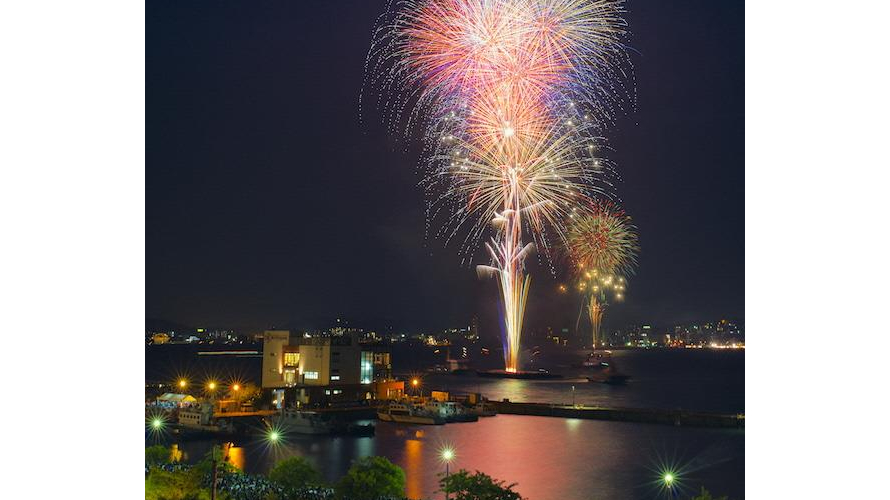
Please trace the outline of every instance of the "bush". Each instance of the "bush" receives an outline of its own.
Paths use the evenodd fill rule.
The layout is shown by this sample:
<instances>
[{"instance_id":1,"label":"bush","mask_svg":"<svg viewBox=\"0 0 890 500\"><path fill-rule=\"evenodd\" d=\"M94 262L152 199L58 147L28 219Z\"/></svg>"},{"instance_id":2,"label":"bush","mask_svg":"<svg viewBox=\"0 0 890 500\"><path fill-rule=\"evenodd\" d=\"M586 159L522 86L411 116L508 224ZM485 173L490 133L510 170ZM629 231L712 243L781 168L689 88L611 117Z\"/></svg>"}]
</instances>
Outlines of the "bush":
<instances>
[{"instance_id":1,"label":"bush","mask_svg":"<svg viewBox=\"0 0 890 500\"><path fill-rule=\"evenodd\" d=\"M295 456L278 461L269 473L269 479L283 487L290 490L295 490L313 486L317 486L322 484L321 476L304 457Z\"/></svg>"},{"instance_id":2,"label":"bush","mask_svg":"<svg viewBox=\"0 0 890 500\"><path fill-rule=\"evenodd\" d=\"M366 457L355 462L344 477L338 483L336 489L337 498L345 500L375 500L388 497L404 498L405 474L403 470L383 457Z\"/></svg>"},{"instance_id":3,"label":"bush","mask_svg":"<svg viewBox=\"0 0 890 500\"><path fill-rule=\"evenodd\" d=\"M465 470L461 469L457 472L441 479L440 484L442 491L450 494L456 500L522 500L521 495L511 489L517 484L504 485L504 481L495 480L489 476L478 471L474 475Z\"/></svg>"}]
</instances>

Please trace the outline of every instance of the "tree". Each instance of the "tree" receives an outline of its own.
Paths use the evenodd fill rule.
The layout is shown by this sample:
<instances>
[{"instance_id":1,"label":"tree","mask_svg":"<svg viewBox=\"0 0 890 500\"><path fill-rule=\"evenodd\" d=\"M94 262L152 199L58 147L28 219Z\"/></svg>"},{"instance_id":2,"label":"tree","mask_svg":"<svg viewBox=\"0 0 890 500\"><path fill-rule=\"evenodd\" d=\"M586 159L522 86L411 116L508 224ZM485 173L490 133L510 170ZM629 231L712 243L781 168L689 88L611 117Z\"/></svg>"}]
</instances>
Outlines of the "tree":
<instances>
[{"instance_id":1,"label":"tree","mask_svg":"<svg viewBox=\"0 0 890 500\"><path fill-rule=\"evenodd\" d=\"M145 462L147 466L160 465L170 462L171 453L169 449L162 445L156 445L145 448Z\"/></svg>"},{"instance_id":2,"label":"tree","mask_svg":"<svg viewBox=\"0 0 890 500\"><path fill-rule=\"evenodd\" d=\"M145 483L145 500L206 500L210 498L209 492L206 488L202 488L200 479L189 471L184 470L176 471L168 471L157 468L152 468Z\"/></svg>"},{"instance_id":3,"label":"tree","mask_svg":"<svg viewBox=\"0 0 890 500\"><path fill-rule=\"evenodd\" d=\"M285 488L293 490L320 485L322 482L320 475L304 457L295 456L278 461L269 473L269 479Z\"/></svg>"},{"instance_id":4,"label":"tree","mask_svg":"<svg viewBox=\"0 0 890 500\"><path fill-rule=\"evenodd\" d=\"M691 500L727 500L728 496L724 496L715 498L711 496L710 492L703 487L701 487L701 490L698 496L692 497Z\"/></svg>"},{"instance_id":5,"label":"tree","mask_svg":"<svg viewBox=\"0 0 890 500\"><path fill-rule=\"evenodd\" d=\"M478 470L475 474L471 474L467 471L462 469L457 472L440 479L440 486L443 492L446 492L456 500L522 500L520 494L511 489L517 484L504 485L504 481L496 480Z\"/></svg>"},{"instance_id":6,"label":"tree","mask_svg":"<svg viewBox=\"0 0 890 500\"><path fill-rule=\"evenodd\" d=\"M405 488L405 474L402 469L383 457L365 457L353 463L350 469L341 479L336 487L337 497L341 499L356 500L374 500L384 497L392 497L403 498Z\"/></svg>"}]
</instances>

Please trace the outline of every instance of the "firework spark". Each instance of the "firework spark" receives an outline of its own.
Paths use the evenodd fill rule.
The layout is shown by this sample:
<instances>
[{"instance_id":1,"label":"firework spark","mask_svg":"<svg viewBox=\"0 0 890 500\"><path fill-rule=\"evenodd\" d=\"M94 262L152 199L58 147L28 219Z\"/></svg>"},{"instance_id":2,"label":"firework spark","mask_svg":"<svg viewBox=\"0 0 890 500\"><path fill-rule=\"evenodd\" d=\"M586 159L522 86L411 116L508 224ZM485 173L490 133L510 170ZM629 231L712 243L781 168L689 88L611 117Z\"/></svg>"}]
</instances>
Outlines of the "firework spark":
<instances>
[{"instance_id":1,"label":"firework spark","mask_svg":"<svg viewBox=\"0 0 890 500\"><path fill-rule=\"evenodd\" d=\"M637 232L630 217L611 203L599 201L593 204L589 213L576 218L568 231L568 241L567 248L579 283L578 287L584 296L592 329L592 344L595 349L603 315L607 304L608 295L612 295L617 300L623 300L626 287L626 278L633 274L636 266L639 247Z\"/></svg>"},{"instance_id":2,"label":"firework spark","mask_svg":"<svg viewBox=\"0 0 890 500\"><path fill-rule=\"evenodd\" d=\"M520 336L530 280L523 261L536 246L549 258L550 238L565 240L566 225L595 195L608 192L611 164L595 156L601 145L596 133L631 96L623 88L627 51L622 41L626 34L622 0L399 0L382 16L371 47L367 69L372 84L381 88L393 122L405 121L408 132L417 124L425 125L425 155L429 164L425 185L430 196L430 220L444 213L443 233L447 242L464 230L465 255L472 255L490 222L495 235L485 244L493 265L477 267L481 274L498 277L504 314L506 370L517 371ZM524 236L529 235L533 243L524 243Z\"/></svg>"}]
</instances>

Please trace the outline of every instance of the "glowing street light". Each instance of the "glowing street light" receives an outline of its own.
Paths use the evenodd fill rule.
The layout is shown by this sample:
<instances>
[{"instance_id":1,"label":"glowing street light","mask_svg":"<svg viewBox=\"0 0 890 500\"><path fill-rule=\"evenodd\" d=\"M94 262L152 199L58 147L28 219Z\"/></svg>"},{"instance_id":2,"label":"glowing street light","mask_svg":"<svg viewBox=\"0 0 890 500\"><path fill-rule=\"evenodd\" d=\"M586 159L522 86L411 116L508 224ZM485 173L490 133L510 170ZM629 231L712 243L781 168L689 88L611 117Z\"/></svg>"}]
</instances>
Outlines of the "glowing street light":
<instances>
[{"instance_id":1,"label":"glowing street light","mask_svg":"<svg viewBox=\"0 0 890 500\"><path fill-rule=\"evenodd\" d=\"M268 439L271 443L275 444L276 443L280 440L280 433L276 430L271 430L268 434Z\"/></svg>"},{"instance_id":2,"label":"glowing street light","mask_svg":"<svg viewBox=\"0 0 890 500\"><path fill-rule=\"evenodd\" d=\"M160 429L163 425L163 420L160 418L156 417L151 421L151 425L154 430L160 430Z\"/></svg>"},{"instance_id":3,"label":"glowing street light","mask_svg":"<svg viewBox=\"0 0 890 500\"><path fill-rule=\"evenodd\" d=\"M212 391L216 389L216 383L212 381L209 381L207 385L208 390Z\"/></svg>"},{"instance_id":4,"label":"glowing street light","mask_svg":"<svg viewBox=\"0 0 890 500\"><path fill-rule=\"evenodd\" d=\"M184 379L180 379L178 383L179 388L182 389L186 388L188 384L186 380Z\"/></svg>"},{"instance_id":5,"label":"glowing street light","mask_svg":"<svg viewBox=\"0 0 890 500\"><path fill-rule=\"evenodd\" d=\"M672 471L667 471L663 473L662 478L661 478L665 489L668 491L670 496L675 498L679 497L679 488L675 488L678 484L678 478Z\"/></svg>"},{"instance_id":6,"label":"glowing street light","mask_svg":"<svg viewBox=\"0 0 890 500\"><path fill-rule=\"evenodd\" d=\"M449 468L451 462L455 457L455 453L454 449L450 446L444 446L440 451L440 459L445 463L446 469L446 484L450 473ZM449 494L447 490L445 492L445 499L448 500L449 498Z\"/></svg>"},{"instance_id":7,"label":"glowing street light","mask_svg":"<svg viewBox=\"0 0 890 500\"><path fill-rule=\"evenodd\" d=\"M236 392L240 390L240 385L236 383L232 386L232 390Z\"/></svg>"}]
</instances>

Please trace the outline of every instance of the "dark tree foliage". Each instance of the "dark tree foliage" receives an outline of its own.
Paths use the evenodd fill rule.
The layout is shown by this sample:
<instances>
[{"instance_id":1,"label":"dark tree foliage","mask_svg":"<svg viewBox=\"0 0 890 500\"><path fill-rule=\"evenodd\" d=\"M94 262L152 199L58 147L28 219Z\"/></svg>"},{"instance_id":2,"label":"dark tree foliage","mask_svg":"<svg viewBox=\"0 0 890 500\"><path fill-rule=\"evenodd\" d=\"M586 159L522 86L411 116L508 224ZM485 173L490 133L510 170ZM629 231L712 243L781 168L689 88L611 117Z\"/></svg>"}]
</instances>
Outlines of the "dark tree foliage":
<instances>
[{"instance_id":1,"label":"dark tree foliage","mask_svg":"<svg viewBox=\"0 0 890 500\"><path fill-rule=\"evenodd\" d=\"M504 481L497 480L479 471L473 474L463 469L448 476L440 478L440 488L456 500L522 500L521 495L511 489L517 484L505 485Z\"/></svg>"},{"instance_id":2,"label":"dark tree foliage","mask_svg":"<svg viewBox=\"0 0 890 500\"><path fill-rule=\"evenodd\" d=\"M381 498L403 498L405 487L405 474L402 469L383 457L365 457L355 462L344 477L339 481L336 487L337 498L344 500L377 500Z\"/></svg>"},{"instance_id":3,"label":"dark tree foliage","mask_svg":"<svg viewBox=\"0 0 890 500\"><path fill-rule=\"evenodd\" d=\"M295 456L278 461L269 473L269 479L286 489L291 490L297 490L308 487L322 485L322 480L320 475L304 457Z\"/></svg>"}]
</instances>

